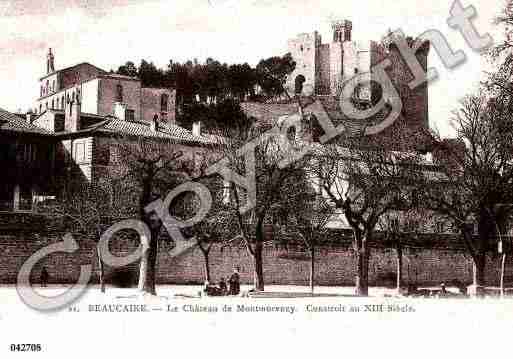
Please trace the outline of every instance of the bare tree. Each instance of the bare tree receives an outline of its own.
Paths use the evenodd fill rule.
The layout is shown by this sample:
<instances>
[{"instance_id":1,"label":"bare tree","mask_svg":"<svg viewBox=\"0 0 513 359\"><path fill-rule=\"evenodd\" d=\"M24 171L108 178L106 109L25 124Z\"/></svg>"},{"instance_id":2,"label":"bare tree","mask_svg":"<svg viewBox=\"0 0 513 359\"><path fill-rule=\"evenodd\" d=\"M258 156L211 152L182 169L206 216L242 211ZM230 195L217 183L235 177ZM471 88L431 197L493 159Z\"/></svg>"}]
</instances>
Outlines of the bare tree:
<instances>
[{"instance_id":1,"label":"bare tree","mask_svg":"<svg viewBox=\"0 0 513 359\"><path fill-rule=\"evenodd\" d=\"M226 240L235 229L234 226L233 216L229 207L226 202L226 188L223 182L217 177L203 176L196 180L208 188L212 196L213 201L210 210L201 221L192 225L189 229L189 234L195 239L196 243L204 258L204 264L205 280L211 283L212 279L209 258L212 247L216 244L226 245ZM176 218L184 219L190 218L192 214L197 212L201 202L193 193L185 193L175 206L174 214ZM181 210L177 209L181 206Z\"/></svg>"},{"instance_id":2,"label":"bare tree","mask_svg":"<svg viewBox=\"0 0 513 359\"><path fill-rule=\"evenodd\" d=\"M430 218L433 214L428 212L418 200L421 197L416 195L416 191L412 190L413 195L409 198L403 195L403 207L401 210L391 211L381 216L377 226L378 230L383 233L385 241L395 249L396 253L396 288L398 292L404 287L403 276L403 251L405 244L405 236L413 231L416 231L420 228L414 228L422 225L426 218Z\"/></svg>"},{"instance_id":3,"label":"bare tree","mask_svg":"<svg viewBox=\"0 0 513 359\"><path fill-rule=\"evenodd\" d=\"M170 139L149 140L145 138L124 137L118 137L112 149L117 152L118 165L116 169L117 175L122 179L125 190L129 193L133 193L134 213L150 229L149 248L142 254L140 266L138 289L143 292L156 295L155 283L156 279L156 268L159 244L159 239L163 230L163 222L152 212L145 210L149 204L156 200L165 198L168 192L181 183L189 179L194 167L190 158L186 158L178 145Z\"/></svg>"},{"instance_id":4,"label":"bare tree","mask_svg":"<svg viewBox=\"0 0 513 359\"><path fill-rule=\"evenodd\" d=\"M337 214L336 208L324 197L316 191L312 184L307 181L299 181L284 192L283 200L284 204L282 209L288 213L287 222L284 227L286 237L293 236L297 236L302 243L307 247L310 253L310 276L309 281L311 293L314 294L315 280L315 254L320 245L327 240L330 221L336 220Z\"/></svg>"},{"instance_id":5,"label":"bare tree","mask_svg":"<svg viewBox=\"0 0 513 359\"><path fill-rule=\"evenodd\" d=\"M62 185L62 190L55 201L37 207L37 211L50 215L55 219L62 219L66 225L66 229L76 235L86 238L90 238L97 242L99 241L104 229L111 225L116 221L124 217L123 208L117 199L121 195L117 192L116 187L111 178L105 177L100 183L87 183L70 180ZM98 273L101 291L105 293L105 277L104 264L97 246L95 246L97 261L98 259Z\"/></svg>"},{"instance_id":6,"label":"bare tree","mask_svg":"<svg viewBox=\"0 0 513 359\"><path fill-rule=\"evenodd\" d=\"M276 124L264 124L242 115L236 118L231 118L229 125L217 123L212 127L217 129L215 133L223 138L223 146L220 154L222 167L230 172L225 179L230 182L230 193L229 204L238 228L236 237L232 240L241 240L254 261L255 290L264 291L264 279L263 254L265 238L264 227L266 223L272 223L272 209L279 205L281 198L281 192L297 179L302 179L304 162L290 160L290 154L296 144L291 131L287 134L275 131L280 127ZM254 186L240 186L231 181L233 172L240 176L245 176L249 184L254 184Z\"/></svg>"},{"instance_id":7,"label":"bare tree","mask_svg":"<svg viewBox=\"0 0 513 359\"><path fill-rule=\"evenodd\" d=\"M432 208L449 217L459 226L464 243L473 259L474 269L473 283L478 289L484 285L485 275L486 253L493 248L494 240L498 233L497 228L502 228L512 214L513 192L513 124L511 117L513 103L510 93L497 88L493 96L484 92L466 97L461 101L461 107L455 112L453 122L458 135L456 141L449 141L438 138L436 148L440 177L437 185L429 179L424 180L425 192ZM473 222L477 224L478 236L473 236L474 228Z\"/></svg>"},{"instance_id":8,"label":"bare tree","mask_svg":"<svg viewBox=\"0 0 513 359\"><path fill-rule=\"evenodd\" d=\"M317 156L319 163L318 172L318 179L323 192L337 208L341 210L354 233L353 247L356 257L356 295L368 296L368 268L370 252L370 245L373 241L378 222L384 214L401 206L404 201L410 194L416 173L421 170L422 155L414 151L393 151L394 145L393 141L401 141L401 139L376 138L372 141L363 137L348 139L341 145L328 145L323 147Z\"/></svg>"}]
</instances>

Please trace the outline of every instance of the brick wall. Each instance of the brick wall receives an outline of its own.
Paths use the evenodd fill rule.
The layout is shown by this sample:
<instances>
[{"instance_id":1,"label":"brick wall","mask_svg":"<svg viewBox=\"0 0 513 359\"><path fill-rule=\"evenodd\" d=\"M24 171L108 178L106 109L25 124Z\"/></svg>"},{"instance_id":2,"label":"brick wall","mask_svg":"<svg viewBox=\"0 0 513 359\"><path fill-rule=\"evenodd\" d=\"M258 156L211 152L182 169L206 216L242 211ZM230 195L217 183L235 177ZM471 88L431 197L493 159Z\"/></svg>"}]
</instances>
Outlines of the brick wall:
<instances>
[{"instance_id":1,"label":"brick wall","mask_svg":"<svg viewBox=\"0 0 513 359\"><path fill-rule=\"evenodd\" d=\"M410 248L404 248L403 267L405 283L415 282L421 285L435 285L456 280L470 284L472 276L472 263L470 257L463 251L459 249L427 248ZM297 247L284 247L269 246L264 249L264 275L266 284L288 284L307 285L309 276L309 255ZM24 261L45 245L60 240L57 236L45 236L26 233L0 236L0 250L2 257L0 264L0 283L15 283L17 274ZM79 240L80 248L75 254L53 254L40 262L33 271L32 279L36 282L43 264L47 269L51 278L51 282L71 283L79 277L80 265L92 264L95 272L92 281L97 282L97 262L95 242L91 240ZM355 273L354 258L350 245L320 247L316 252L316 285L353 285ZM171 248L164 242L161 247L158 262L158 282L183 284L192 283L202 283L204 279L203 255L198 248L194 248L175 258L171 258L167 253ZM241 280L245 283L251 283L253 279L253 265L252 259L244 248L222 248L218 245L212 248L210 259L212 279L217 282L221 277L229 276L234 265L241 266ZM395 249L382 247L372 247L369 277L371 285L385 285L390 274L395 273L396 259ZM119 255L125 255L131 252L138 246L138 241L131 239L116 239L111 242L111 251ZM486 280L489 285L498 285L500 269L499 257L489 257ZM118 273L129 273L132 283L136 282L138 274L137 262L126 268L117 269L107 268L106 273L107 282L112 283ZM512 286L513 264L509 259L506 269L507 284Z\"/></svg>"}]
</instances>

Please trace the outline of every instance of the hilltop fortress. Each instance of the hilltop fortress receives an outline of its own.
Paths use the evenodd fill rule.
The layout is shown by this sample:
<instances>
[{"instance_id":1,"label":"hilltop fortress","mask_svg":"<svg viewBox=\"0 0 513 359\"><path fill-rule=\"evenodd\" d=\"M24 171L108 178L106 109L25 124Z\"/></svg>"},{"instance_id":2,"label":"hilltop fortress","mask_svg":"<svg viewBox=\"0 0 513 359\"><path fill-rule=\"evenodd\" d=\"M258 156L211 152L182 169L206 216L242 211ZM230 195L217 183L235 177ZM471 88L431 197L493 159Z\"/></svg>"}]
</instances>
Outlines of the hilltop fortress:
<instances>
[{"instance_id":1,"label":"hilltop fortress","mask_svg":"<svg viewBox=\"0 0 513 359\"><path fill-rule=\"evenodd\" d=\"M403 115L410 125L419 125L425 128L429 128L428 113L428 89L426 83L414 89L410 89L408 84L413 78L408 67L394 43L389 36L386 40L380 41L357 42L352 40L352 22L347 20L341 20L332 23L333 37L332 43L322 43L321 35L317 32L298 34L295 38L288 40L288 50L296 63L296 67L293 73L287 79L286 88L289 93L294 93L297 82L303 82L303 95L332 96L339 97L343 82L358 74L369 73L367 78L371 81L371 68L385 59L389 59L391 64L386 70L399 95L403 104ZM415 41L409 37L407 39L409 46L415 50L417 58L425 70L427 69L427 59L429 51L429 43ZM370 82L358 88L355 98L363 102L369 102L379 96Z\"/></svg>"}]
</instances>

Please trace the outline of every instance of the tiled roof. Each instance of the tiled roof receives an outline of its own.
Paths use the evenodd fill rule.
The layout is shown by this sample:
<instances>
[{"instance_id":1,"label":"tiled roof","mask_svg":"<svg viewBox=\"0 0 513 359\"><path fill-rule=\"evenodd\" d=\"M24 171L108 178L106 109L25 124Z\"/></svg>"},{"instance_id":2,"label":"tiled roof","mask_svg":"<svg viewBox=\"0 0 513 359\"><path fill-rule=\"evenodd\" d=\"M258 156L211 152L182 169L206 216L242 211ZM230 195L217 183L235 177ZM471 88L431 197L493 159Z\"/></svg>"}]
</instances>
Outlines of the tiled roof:
<instances>
[{"instance_id":1,"label":"tiled roof","mask_svg":"<svg viewBox=\"0 0 513 359\"><path fill-rule=\"evenodd\" d=\"M95 68L101 73L107 73L106 71L98 67L87 62L83 62L61 69L57 70L53 72L41 77L40 80L42 80L57 73L66 71L71 70L75 68L83 65L87 65Z\"/></svg>"},{"instance_id":2,"label":"tiled roof","mask_svg":"<svg viewBox=\"0 0 513 359\"><path fill-rule=\"evenodd\" d=\"M171 124L159 123L157 132L152 130L149 123L143 122L121 120L110 116L108 119L98 124L92 126L85 130L90 130L97 132L112 134L117 134L135 136L153 138L169 139L181 142L189 142L207 144L214 144L211 138L203 137L199 137L194 135L188 130L176 125Z\"/></svg>"},{"instance_id":3,"label":"tiled roof","mask_svg":"<svg viewBox=\"0 0 513 359\"><path fill-rule=\"evenodd\" d=\"M49 134L51 133L44 129L27 122L26 120L14 114L0 108L0 130L5 131L24 133L33 134Z\"/></svg>"},{"instance_id":4,"label":"tiled roof","mask_svg":"<svg viewBox=\"0 0 513 359\"><path fill-rule=\"evenodd\" d=\"M298 111L298 106L296 102L272 104L268 103L248 102L244 102L240 104L241 108L248 117L252 117L258 120L259 125L264 126L271 126L279 117L299 112Z\"/></svg>"},{"instance_id":5,"label":"tiled roof","mask_svg":"<svg viewBox=\"0 0 513 359\"><path fill-rule=\"evenodd\" d=\"M115 73L103 73L105 74L101 74L100 77L107 78L111 78L129 80L134 80L139 81L141 80L137 77L128 76Z\"/></svg>"}]
</instances>

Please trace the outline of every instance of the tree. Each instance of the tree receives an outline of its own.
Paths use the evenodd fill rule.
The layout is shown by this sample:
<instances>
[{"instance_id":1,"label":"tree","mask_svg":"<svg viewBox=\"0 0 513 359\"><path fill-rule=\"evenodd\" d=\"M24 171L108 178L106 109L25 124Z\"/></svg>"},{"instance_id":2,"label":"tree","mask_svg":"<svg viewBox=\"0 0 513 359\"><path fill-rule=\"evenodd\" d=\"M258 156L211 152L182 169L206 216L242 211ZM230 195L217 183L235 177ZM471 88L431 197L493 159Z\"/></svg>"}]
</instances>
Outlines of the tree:
<instances>
[{"instance_id":1,"label":"tree","mask_svg":"<svg viewBox=\"0 0 513 359\"><path fill-rule=\"evenodd\" d=\"M242 116L230 120L230 126L226 126L224 122L217 124L215 133L223 138L223 146L220 154L222 158L217 164L216 168L230 184L230 194L229 203L232 215L236 219L238 230L237 238L243 242L254 261L255 279L255 290L264 291L263 251L265 243L264 225L272 221L272 211L274 207L278 206L281 198L281 193L290 185L301 179L303 175L303 168L299 162L283 165L283 161L287 161L290 147L290 142L281 135L267 131L258 123ZM237 185L233 181L234 172L239 176L246 176L248 184L254 183L254 187Z\"/></svg>"},{"instance_id":2,"label":"tree","mask_svg":"<svg viewBox=\"0 0 513 359\"><path fill-rule=\"evenodd\" d=\"M307 180L298 182L295 186L288 188L283 199L284 203L283 208L288 214L285 229L286 235L297 235L310 252L310 276L309 280L311 293L314 294L315 280L315 251L326 238L329 230L328 225L331 220L335 219L336 215L336 208L323 196L315 191L311 184Z\"/></svg>"},{"instance_id":3,"label":"tree","mask_svg":"<svg viewBox=\"0 0 513 359\"><path fill-rule=\"evenodd\" d=\"M164 78L164 72L162 69L158 69L152 62L148 62L142 59L139 68L138 75L141 81L143 87L154 87L158 88L165 87Z\"/></svg>"},{"instance_id":4,"label":"tree","mask_svg":"<svg viewBox=\"0 0 513 359\"><path fill-rule=\"evenodd\" d=\"M37 206L37 211L51 216L55 219L59 218L64 220L66 226L66 230L77 236L85 238L90 238L99 243L103 231L117 220L124 217L123 208L118 200L120 194L117 190L115 185L110 178L104 178L101 183L84 183L76 181L67 181L63 184L62 189L56 201L43 206ZM105 293L105 278L104 265L101 254L97 246L95 246L98 263L98 273L101 291Z\"/></svg>"},{"instance_id":5,"label":"tree","mask_svg":"<svg viewBox=\"0 0 513 359\"><path fill-rule=\"evenodd\" d=\"M251 68L251 66L246 63L242 64L236 64L229 66L228 73L229 88L230 88L232 96L240 101L244 101L247 96L253 96L255 93L256 78L256 74L255 69Z\"/></svg>"},{"instance_id":6,"label":"tree","mask_svg":"<svg viewBox=\"0 0 513 359\"><path fill-rule=\"evenodd\" d=\"M166 197L167 192L188 179L193 167L188 159L182 157L183 153L179 150L177 145L170 140L163 139L159 141L138 137L134 138L126 136L120 136L111 150L116 150L118 160L117 175L123 182L124 190L134 194L134 202L135 212L138 217L150 229L149 247L142 255L141 259L138 289L143 292L156 295L155 281L156 277L156 267L159 243L159 239L162 239L163 225L162 221L156 217L155 212L147 212L146 207L152 202Z\"/></svg>"},{"instance_id":7,"label":"tree","mask_svg":"<svg viewBox=\"0 0 513 359\"><path fill-rule=\"evenodd\" d=\"M353 249L356 256L356 284L355 294L361 296L368 296L368 268L370 253L370 245L374 239L378 222L383 215L390 211L401 207L405 197L409 196L409 190L413 185L421 155L415 152L397 151L390 151L394 146L393 141L401 141L400 139L376 138L372 142L362 136L357 138L349 138L344 142L344 146L332 144L324 146L317 155L319 164L314 170L324 194L328 196L334 206L341 210L354 233Z\"/></svg>"},{"instance_id":8,"label":"tree","mask_svg":"<svg viewBox=\"0 0 513 359\"><path fill-rule=\"evenodd\" d=\"M133 77L138 77L138 70L134 63L130 61L127 61L126 63L118 68L117 73L123 75Z\"/></svg>"},{"instance_id":9,"label":"tree","mask_svg":"<svg viewBox=\"0 0 513 359\"><path fill-rule=\"evenodd\" d=\"M396 211L391 211L381 216L377 226L378 230L384 234L384 240L396 250L396 287L398 294L404 286L403 277L403 250L405 245L404 238L407 233L414 231L428 218L433 217L433 213L429 213L418 201L417 191L413 189L411 198L403 197L403 209Z\"/></svg>"},{"instance_id":10,"label":"tree","mask_svg":"<svg viewBox=\"0 0 513 359\"><path fill-rule=\"evenodd\" d=\"M188 234L195 239L196 243L204 258L204 266L205 280L211 283L212 281L209 258L212 247L216 244L220 244L234 231L234 225L232 216L226 203L226 188L223 182L216 176L203 176L196 181L208 187L213 199L210 210L201 221L192 225L189 229ZM175 217L184 220L190 217L198 211L201 202L193 193L184 193L178 200L175 206L173 214ZM202 162L205 167L207 162Z\"/></svg>"},{"instance_id":11,"label":"tree","mask_svg":"<svg viewBox=\"0 0 513 359\"><path fill-rule=\"evenodd\" d=\"M485 283L486 253L495 246L493 241L498 234L497 228L503 228L512 214L513 192L513 124L511 120L512 98L509 92L498 88L491 97L482 91L476 95L468 95L461 102L461 106L454 114L453 122L457 133L457 141L449 141L438 138L436 146L440 176L440 183L436 186L429 178L424 181L424 191L432 208L452 219L460 229L461 237L473 259L474 269L473 283L479 291ZM474 229L473 223L477 223L477 237L473 235Z\"/></svg>"},{"instance_id":12,"label":"tree","mask_svg":"<svg viewBox=\"0 0 513 359\"><path fill-rule=\"evenodd\" d=\"M256 75L258 84L262 89L265 94L269 97L279 97L283 95L290 99L290 97L284 86L288 75L290 75L294 70L297 64L293 61L291 53L288 53L281 57L276 56L261 60L256 67Z\"/></svg>"}]
</instances>

